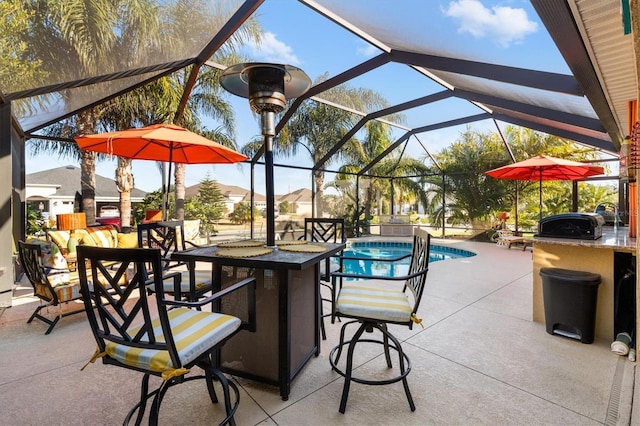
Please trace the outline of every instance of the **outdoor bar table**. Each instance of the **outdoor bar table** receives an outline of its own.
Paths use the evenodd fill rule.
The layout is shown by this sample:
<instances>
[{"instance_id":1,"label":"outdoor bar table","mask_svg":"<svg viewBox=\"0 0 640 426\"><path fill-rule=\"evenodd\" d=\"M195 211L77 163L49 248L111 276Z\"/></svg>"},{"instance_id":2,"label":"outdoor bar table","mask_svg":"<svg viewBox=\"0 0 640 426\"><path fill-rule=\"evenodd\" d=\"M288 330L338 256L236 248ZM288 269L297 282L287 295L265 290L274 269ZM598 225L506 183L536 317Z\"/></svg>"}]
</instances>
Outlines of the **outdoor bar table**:
<instances>
[{"instance_id":1,"label":"outdoor bar table","mask_svg":"<svg viewBox=\"0 0 640 426\"><path fill-rule=\"evenodd\" d=\"M191 268L195 268L195 262L211 262L214 289L222 289L247 276L256 276L256 332L243 330L227 342L218 355L217 361L222 370L231 374L277 386L284 401L288 399L292 381L312 356L320 353L320 309L319 262L345 249L345 243L313 243L326 246L327 251L320 253L291 252L275 249L272 253L255 257L237 258L216 256L217 247L201 247L173 253L171 259L189 262ZM242 317L246 310L246 298L241 295L231 295L223 300L221 308L222 312Z\"/></svg>"}]
</instances>

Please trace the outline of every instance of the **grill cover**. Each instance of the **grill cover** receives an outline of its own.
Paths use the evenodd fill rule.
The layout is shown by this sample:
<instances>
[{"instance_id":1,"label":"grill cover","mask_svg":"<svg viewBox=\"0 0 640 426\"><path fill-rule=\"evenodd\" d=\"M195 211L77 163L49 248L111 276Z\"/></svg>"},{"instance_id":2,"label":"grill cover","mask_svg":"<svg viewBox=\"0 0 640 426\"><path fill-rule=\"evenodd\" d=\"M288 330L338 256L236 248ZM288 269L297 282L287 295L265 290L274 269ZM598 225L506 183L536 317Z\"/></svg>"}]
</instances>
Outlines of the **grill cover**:
<instances>
[{"instance_id":1,"label":"grill cover","mask_svg":"<svg viewBox=\"0 0 640 426\"><path fill-rule=\"evenodd\" d=\"M604 219L600 214L594 213L565 213L546 217L540 220L539 224L537 237L548 237L559 238L596 240L602 236L602 227L605 223Z\"/></svg>"}]
</instances>

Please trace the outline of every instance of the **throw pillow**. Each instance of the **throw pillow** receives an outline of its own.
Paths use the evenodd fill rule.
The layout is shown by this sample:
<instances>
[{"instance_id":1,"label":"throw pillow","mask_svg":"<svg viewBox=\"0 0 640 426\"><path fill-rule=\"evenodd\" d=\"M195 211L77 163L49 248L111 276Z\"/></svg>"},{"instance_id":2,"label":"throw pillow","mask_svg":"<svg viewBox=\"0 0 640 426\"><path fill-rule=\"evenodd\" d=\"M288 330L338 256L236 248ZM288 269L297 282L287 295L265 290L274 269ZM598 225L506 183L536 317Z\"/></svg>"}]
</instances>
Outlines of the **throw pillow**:
<instances>
[{"instance_id":1,"label":"throw pillow","mask_svg":"<svg viewBox=\"0 0 640 426\"><path fill-rule=\"evenodd\" d=\"M42 264L45 268L52 269L67 269L67 264L66 260L55 243L50 242L37 238L29 238L26 242L33 244L39 244L41 248Z\"/></svg>"},{"instance_id":2,"label":"throw pillow","mask_svg":"<svg viewBox=\"0 0 640 426\"><path fill-rule=\"evenodd\" d=\"M117 248L138 248L138 235L135 233L127 233L129 234L121 233L117 233Z\"/></svg>"}]
</instances>

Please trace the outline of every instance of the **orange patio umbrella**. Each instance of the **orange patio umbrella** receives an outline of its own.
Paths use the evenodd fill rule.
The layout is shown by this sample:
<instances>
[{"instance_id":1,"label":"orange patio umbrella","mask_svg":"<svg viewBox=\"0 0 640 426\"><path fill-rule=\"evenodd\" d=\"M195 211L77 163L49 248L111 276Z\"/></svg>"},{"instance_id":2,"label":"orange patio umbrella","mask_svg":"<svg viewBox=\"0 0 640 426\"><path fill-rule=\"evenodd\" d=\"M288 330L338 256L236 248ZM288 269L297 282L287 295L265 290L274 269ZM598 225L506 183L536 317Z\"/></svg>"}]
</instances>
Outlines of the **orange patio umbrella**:
<instances>
[{"instance_id":1,"label":"orange patio umbrella","mask_svg":"<svg viewBox=\"0 0 640 426\"><path fill-rule=\"evenodd\" d=\"M539 217L542 218L542 180L579 180L588 177L604 174L604 168L600 166L596 166L578 162L557 158L541 155L526 160L505 166L485 172L489 176L496 178L503 179L530 181L539 181Z\"/></svg>"},{"instance_id":2,"label":"orange patio umbrella","mask_svg":"<svg viewBox=\"0 0 640 426\"><path fill-rule=\"evenodd\" d=\"M169 163L169 177L171 174L171 163L198 164L211 164L234 163L245 161L248 157L209 139L176 125L170 124L155 124L150 126L106 133L79 136L74 139L81 149L109 154L132 159L161 161Z\"/></svg>"},{"instance_id":3,"label":"orange patio umbrella","mask_svg":"<svg viewBox=\"0 0 640 426\"><path fill-rule=\"evenodd\" d=\"M106 133L79 136L74 138L81 149L99 152L134 159L143 159L173 163L200 164L234 163L244 161L249 158L242 154L179 126L171 124L155 124L150 126Z\"/></svg>"}]
</instances>

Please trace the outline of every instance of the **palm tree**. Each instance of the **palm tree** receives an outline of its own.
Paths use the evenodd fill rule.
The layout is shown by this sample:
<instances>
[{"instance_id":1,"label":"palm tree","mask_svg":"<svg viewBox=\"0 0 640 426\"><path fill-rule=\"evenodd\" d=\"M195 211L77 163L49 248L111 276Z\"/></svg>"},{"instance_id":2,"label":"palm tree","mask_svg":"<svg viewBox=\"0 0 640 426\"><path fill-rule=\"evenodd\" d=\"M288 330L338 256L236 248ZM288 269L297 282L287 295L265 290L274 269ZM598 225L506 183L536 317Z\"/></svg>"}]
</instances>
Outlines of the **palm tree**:
<instances>
[{"instance_id":1,"label":"palm tree","mask_svg":"<svg viewBox=\"0 0 640 426\"><path fill-rule=\"evenodd\" d=\"M305 100L278 136L275 143L275 149L286 155L296 155L301 143L308 148L314 165L326 155L347 133L362 116L312 100ZM376 92L366 89L354 89L345 84L331 88L318 96L322 98L356 110L367 112L380 109L388 106L387 102ZM314 179L316 198L316 215L321 216L323 212L324 171L317 169L314 173ZM337 161L343 157L345 150L341 150L328 161L333 162ZM327 79L325 74L316 80L315 85Z\"/></svg>"},{"instance_id":2,"label":"palm tree","mask_svg":"<svg viewBox=\"0 0 640 426\"><path fill-rule=\"evenodd\" d=\"M365 126L366 134L364 140L360 143L351 145L347 151L346 156L348 162L340 168L340 173L356 173L369 164L390 146L391 131L388 125L375 120L370 122ZM419 182L411 178L403 178L402 176L412 176L424 174L428 171L427 167L421 162L416 159L390 154L371 168L370 174L374 176L388 176L392 178L395 186L406 193L414 196L426 204L426 197ZM382 210L382 194L387 193L390 186L389 179L374 178L370 178L370 183L365 190L363 203L365 220L366 224L372 216L373 201L377 197L379 215ZM390 200L390 204L393 209L393 200ZM365 224L365 232L369 231ZM346 175L338 177L344 179Z\"/></svg>"},{"instance_id":3,"label":"palm tree","mask_svg":"<svg viewBox=\"0 0 640 426\"><path fill-rule=\"evenodd\" d=\"M78 3L59 12L54 7L58 2L51 2L52 15L77 19L84 27L87 16L102 18L105 22L95 23L102 31L96 31L94 42L75 46L78 56L82 56L82 49L105 45L104 49L95 49L102 61L116 60L122 63L135 63L136 58L148 55L153 56L155 50L161 51L163 46L172 45L173 51L179 51L181 47L176 45L177 41L191 42L200 39L217 23L224 22L229 5L223 2L217 3L213 9L208 2L201 0L184 1L173 4L169 11L160 12L154 0L122 0L104 13L111 18L91 14L103 10L90 2ZM67 136L84 133L94 133L99 122L106 131L164 122L174 122L190 69L186 69L116 99L103 109L80 113L77 120L67 120ZM187 105L178 118L179 124L201 133L207 133L200 120L199 113L204 113L221 121L226 132L212 131L219 142L228 144L233 138L233 114L228 104L222 101L222 90L217 81L218 70L206 67L204 72L200 74ZM95 154L90 152L71 152L74 156L81 159L83 206L88 222L93 223L95 216ZM249 19L216 54L217 62L238 61L233 53L243 41L250 38L258 41L262 31L254 19ZM121 224L126 227L130 222L130 192L133 184L129 161L120 159L115 178L121 195ZM184 218L184 167L176 167L177 218ZM37 141L33 152L56 152L62 155L71 153L69 148L56 143ZM131 60L112 54L124 46L129 48L124 51L131 55ZM59 125L48 130L49 134L61 136ZM90 67L82 72L88 75L97 74ZM114 66L103 63L102 69L118 69ZM195 36L189 37L184 34L185 28ZM171 31L180 31L179 36L173 35Z\"/></svg>"},{"instance_id":4,"label":"palm tree","mask_svg":"<svg viewBox=\"0 0 640 426\"><path fill-rule=\"evenodd\" d=\"M235 123L233 111L229 103L224 100L228 93L224 91L219 83L219 70L205 66L199 72L197 81L191 92L184 109L178 111L174 119L175 123L196 132L202 133L207 137L233 149L238 149L235 140ZM220 28L224 24L229 13L229 4L222 2L216 2L212 5L207 0L191 0L177 3L174 13L177 21L183 23L182 28L186 28L195 35L209 31L211 27ZM230 65L245 60L237 55L241 47L250 40L259 46L264 30L252 15L239 29L237 29L219 50L214 53L213 60L218 63ZM176 219L184 219L185 177L185 164L177 164L175 170ZM212 130L204 128L198 118L201 114L214 119L218 122L219 126ZM194 10L198 7L212 12L206 14L206 19L194 19ZM181 84L184 88L189 74L179 74L175 76L182 76Z\"/></svg>"},{"instance_id":5,"label":"palm tree","mask_svg":"<svg viewBox=\"0 0 640 426\"><path fill-rule=\"evenodd\" d=\"M117 64L128 62L121 56L128 53L133 59L142 54L152 54L161 48L162 43L154 43L153 34L160 34L161 24L154 13L157 9L153 0L126 0L107 2L96 0L88 0L81 2L60 2L52 0L25 4L26 9L31 7L32 17L31 45L41 53L44 61L49 63L48 69L55 69L62 74L68 72L68 78L63 76L60 80L73 79L76 75L97 76L106 69L117 69ZM32 140L32 148L35 153L43 151L72 156L81 160L81 177L82 209L87 217L87 223L95 223L95 163L97 156L94 152L76 150L75 144L62 144L46 141ZM71 137L80 134L94 133L103 112L101 106L84 111L59 126L53 126L44 131L50 135ZM90 88L76 89L83 90L90 94ZM59 67L64 62L67 67Z\"/></svg>"}]
</instances>

